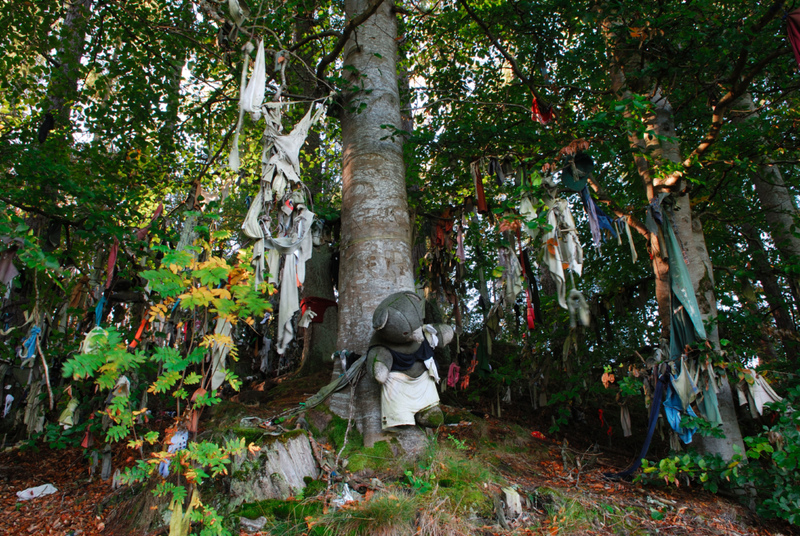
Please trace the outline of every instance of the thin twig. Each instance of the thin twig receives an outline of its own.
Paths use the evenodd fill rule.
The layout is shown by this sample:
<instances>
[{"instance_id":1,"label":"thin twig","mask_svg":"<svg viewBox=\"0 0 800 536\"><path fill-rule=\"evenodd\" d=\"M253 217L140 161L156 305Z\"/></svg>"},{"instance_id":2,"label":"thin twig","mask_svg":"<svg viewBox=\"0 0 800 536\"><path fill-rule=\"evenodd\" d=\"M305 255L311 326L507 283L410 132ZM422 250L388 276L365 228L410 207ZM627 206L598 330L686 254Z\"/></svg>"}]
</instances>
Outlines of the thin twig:
<instances>
[{"instance_id":1,"label":"thin twig","mask_svg":"<svg viewBox=\"0 0 800 536\"><path fill-rule=\"evenodd\" d=\"M348 425L344 437L342 446L337 455L334 466L338 467L341 456L346 446L349 433L352 427L354 409L355 391L363 371L360 371L356 376L351 379L351 392L349 406Z\"/></svg>"},{"instance_id":2,"label":"thin twig","mask_svg":"<svg viewBox=\"0 0 800 536\"><path fill-rule=\"evenodd\" d=\"M376 0L362 13L350 20L345 27L331 52L321 59L317 67L316 75L318 82L324 82L323 78L324 72L328 65L335 61L339 54L343 49L351 34L356 28L368 20L378 9L384 0Z\"/></svg>"},{"instance_id":3,"label":"thin twig","mask_svg":"<svg viewBox=\"0 0 800 536\"><path fill-rule=\"evenodd\" d=\"M50 382L49 372L49 368L46 361L45 357L41 348L39 339L37 336L36 341L36 348L39 355L40 355L44 371L44 375L46 383L48 393L49 397L49 407L52 412L54 406L54 402L53 395Z\"/></svg>"}]
</instances>

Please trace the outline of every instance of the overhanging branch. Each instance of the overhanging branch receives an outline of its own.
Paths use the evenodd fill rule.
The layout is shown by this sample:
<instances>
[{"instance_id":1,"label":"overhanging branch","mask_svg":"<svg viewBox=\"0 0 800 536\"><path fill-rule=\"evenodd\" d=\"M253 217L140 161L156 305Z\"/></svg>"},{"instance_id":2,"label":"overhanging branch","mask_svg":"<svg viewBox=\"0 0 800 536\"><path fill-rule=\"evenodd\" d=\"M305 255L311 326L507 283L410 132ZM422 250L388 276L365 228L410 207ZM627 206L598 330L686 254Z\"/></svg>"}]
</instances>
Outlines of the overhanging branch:
<instances>
[{"instance_id":1,"label":"overhanging branch","mask_svg":"<svg viewBox=\"0 0 800 536\"><path fill-rule=\"evenodd\" d=\"M590 175L588 179L590 185L597 195L599 201L603 203L616 215L621 218L624 217L628 218L629 225L633 228L646 239L649 239L650 233L642 222L638 219L631 215L620 207L616 203L605 191L594 176Z\"/></svg>"},{"instance_id":2,"label":"overhanging branch","mask_svg":"<svg viewBox=\"0 0 800 536\"><path fill-rule=\"evenodd\" d=\"M323 81L324 71L336 59L343 49L347 41L354 30L369 19L378 9L384 0L376 0L363 12L350 20L345 27L331 52L322 58L317 66L316 75L318 83Z\"/></svg>"},{"instance_id":3,"label":"overhanging branch","mask_svg":"<svg viewBox=\"0 0 800 536\"><path fill-rule=\"evenodd\" d=\"M508 52L502 45L485 22L470 7L465 0L457 0L465 9L471 18L478 24L495 47L509 63L514 73L529 89L537 100L544 106L551 106L548 102L540 96L536 89L536 86L531 79L526 76L520 69L515 57Z\"/></svg>"},{"instance_id":4,"label":"overhanging branch","mask_svg":"<svg viewBox=\"0 0 800 536\"><path fill-rule=\"evenodd\" d=\"M714 107L711 125L706 135L702 141L682 163L684 167L689 167L714 144L719 135L724 122L725 115L736 100L746 92L754 77L764 69L770 62L779 57L790 52L790 48L783 48L774 51L760 60L743 76L749 55L749 49L746 45L741 50L730 79L731 83L731 90L720 99ZM751 29L751 35L757 35L778 13L785 0L776 0L768 10Z\"/></svg>"}]
</instances>

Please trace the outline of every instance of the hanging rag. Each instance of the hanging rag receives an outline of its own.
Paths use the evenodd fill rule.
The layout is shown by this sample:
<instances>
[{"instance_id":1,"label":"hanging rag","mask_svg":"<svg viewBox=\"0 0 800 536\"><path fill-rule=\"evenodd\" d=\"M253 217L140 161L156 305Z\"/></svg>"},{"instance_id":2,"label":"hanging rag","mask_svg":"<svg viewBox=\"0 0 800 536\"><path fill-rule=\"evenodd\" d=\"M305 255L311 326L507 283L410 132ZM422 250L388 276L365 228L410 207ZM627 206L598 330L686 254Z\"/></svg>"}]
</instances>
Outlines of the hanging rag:
<instances>
[{"instance_id":1,"label":"hanging rag","mask_svg":"<svg viewBox=\"0 0 800 536\"><path fill-rule=\"evenodd\" d=\"M630 413L629 409L627 405L624 404L620 406L620 419L621 425L623 432L623 437L630 437L632 434Z\"/></svg>"},{"instance_id":2,"label":"hanging rag","mask_svg":"<svg viewBox=\"0 0 800 536\"><path fill-rule=\"evenodd\" d=\"M86 334L80 346L80 350L82 354L87 354L92 352L101 345L107 342L108 332L99 326L96 326Z\"/></svg>"},{"instance_id":3,"label":"hanging rag","mask_svg":"<svg viewBox=\"0 0 800 536\"><path fill-rule=\"evenodd\" d=\"M314 312L314 316L310 319L310 323L322 323L324 320L325 311L330 307L338 307L337 301L319 297L307 297L300 300L301 315L305 316L308 311Z\"/></svg>"},{"instance_id":4,"label":"hanging rag","mask_svg":"<svg viewBox=\"0 0 800 536\"><path fill-rule=\"evenodd\" d=\"M498 251L498 260L500 265L504 268L502 276L505 303L509 306L513 305L516 301L517 297L523 288L522 273L522 268L516 254L509 247L501 247Z\"/></svg>"},{"instance_id":5,"label":"hanging rag","mask_svg":"<svg viewBox=\"0 0 800 536\"><path fill-rule=\"evenodd\" d=\"M129 343L128 348L129 351L133 351L138 345L141 340L145 330L149 324L149 320L146 315L142 320L136 333L132 341Z\"/></svg>"},{"instance_id":6,"label":"hanging rag","mask_svg":"<svg viewBox=\"0 0 800 536\"><path fill-rule=\"evenodd\" d=\"M4 407L2 418L5 418L9 413L11 409L14 399L13 395L9 393L5 396Z\"/></svg>"},{"instance_id":7,"label":"hanging rag","mask_svg":"<svg viewBox=\"0 0 800 536\"><path fill-rule=\"evenodd\" d=\"M530 197L525 196L521 199L518 211L524 222L522 228L525 232L532 240L536 238L540 231L539 226L532 224L537 221L538 213L534 206L534 204Z\"/></svg>"},{"instance_id":8,"label":"hanging rag","mask_svg":"<svg viewBox=\"0 0 800 536\"><path fill-rule=\"evenodd\" d=\"M247 85L242 94L240 101L240 105L245 112L249 112L254 121L258 121L261 117L266 85L266 72L265 53L263 39L258 43L257 52L252 75Z\"/></svg>"},{"instance_id":9,"label":"hanging rag","mask_svg":"<svg viewBox=\"0 0 800 536\"><path fill-rule=\"evenodd\" d=\"M238 106L239 110L239 114L237 123L234 132L231 151L228 157L228 164L230 169L235 172L238 172L240 166L239 143L239 139L242 128L244 115L245 111L243 107L243 103L247 82L250 57L249 53L252 49L252 44L248 42L244 49L243 56L242 69L240 83L240 93Z\"/></svg>"},{"instance_id":10,"label":"hanging rag","mask_svg":"<svg viewBox=\"0 0 800 536\"><path fill-rule=\"evenodd\" d=\"M439 346L439 341L436 328L430 324L425 324L422 326L423 330L423 335L425 339L432 348Z\"/></svg>"},{"instance_id":11,"label":"hanging rag","mask_svg":"<svg viewBox=\"0 0 800 536\"><path fill-rule=\"evenodd\" d=\"M441 214L437 220L433 232L432 240L434 247L447 249L449 251L453 245L450 236L454 226L454 221L451 214L451 210L448 206Z\"/></svg>"},{"instance_id":12,"label":"hanging rag","mask_svg":"<svg viewBox=\"0 0 800 536\"><path fill-rule=\"evenodd\" d=\"M600 249L602 238L601 230L606 229L614 238L618 237L613 221L597 204L591 196L589 190L588 185L580 191L581 200L589 222L594 245L596 249Z\"/></svg>"},{"instance_id":13,"label":"hanging rag","mask_svg":"<svg viewBox=\"0 0 800 536\"><path fill-rule=\"evenodd\" d=\"M135 233L136 239L142 241L146 240L148 232L153 223L159 218L163 211L164 205L160 202L157 208L147 225L143 227L138 229Z\"/></svg>"},{"instance_id":14,"label":"hanging rag","mask_svg":"<svg viewBox=\"0 0 800 536\"><path fill-rule=\"evenodd\" d=\"M7 286L19 273L12 260L16 257L16 247L5 251L0 254L0 282Z\"/></svg>"},{"instance_id":15,"label":"hanging rag","mask_svg":"<svg viewBox=\"0 0 800 536\"><path fill-rule=\"evenodd\" d=\"M454 361L450 366L448 370L447 382L447 386L451 388L455 388L457 386L460 375L460 368Z\"/></svg>"},{"instance_id":16,"label":"hanging rag","mask_svg":"<svg viewBox=\"0 0 800 536\"><path fill-rule=\"evenodd\" d=\"M697 385L697 372L693 375L689 370L685 357L681 355L680 362L680 370L677 375L672 375L671 380L672 386L681 403L682 409L685 410L696 398L700 391Z\"/></svg>"},{"instance_id":17,"label":"hanging rag","mask_svg":"<svg viewBox=\"0 0 800 536\"><path fill-rule=\"evenodd\" d=\"M567 300L570 319L570 328L576 329L578 320L585 327L590 327L591 318L588 304L582 294L577 289L571 289Z\"/></svg>"},{"instance_id":18,"label":"hanging rag","mask_svg":"<svg viewBox=\"0 0 800 536\"><path fill-rule=\"evenodd\" d=\"M765 404L779 402L783 400L771 387L765 379L754 370L746 369L745 373L750 379L747 384L751 398L759 415L763 415L764 407Z\"/></svg>"},{"instance_id":19,"label":"hanging rag","mask_svg":"<svg viewBox=\"0 0 800 536\"><path fill-rule=\"evenodd\" d=\"M567 164L561 171L559 178L561 187L576 193L580 192L587 186L589 177L591 175L594 165L594 160L590 155L582 151L580 151L568 160Z\"/></svg>"},{"instance_id":20,"label":"hanging rag","mask_svg":"<svg viewBox=\"0 0 800 536\"><path fill-rule=\"evenodd\" d=\"M703 397L698 401L698 408L701 412L706 420L714 425L722 425L722 420L719 408L719 404L717 394L717 387L713 375L713 370L708 373L708 369L704 369L705 374L701 382L702 386L701 392Z\"/></svg>"},{"instance_id":21,"label":"hanging rag","mask_svg":"<svg viewBox=\"0 0 800 536\"><path fill-rule=\"evenodd\" d=\"M115 266L119 249L119 242L117 238L114 238L114 243L110 249L107 264L107 279L105 285L106 289L110 288L113 279L114 271Z\"/></svg>"},{"instance_id":22,"label":"hanging rag","mask_svg":"<svg viewBox=\"0 0 800 536\"><path fill-rule=\"evenodd\" d=\"M267 103L268 114L267 126L264 133L265 144L262 150L262 186L267 189L268 194L265 199L275 196L282 198L288 193L292 185L300 182L300 165L299 154L310 129L325 114L326 106L310 106L303 118L299 121L288 135L280 134L282 127L280 121L280 103Z\"/></svg>"},{"instance_id":23,"label":"hanging rag","mask_svg":"<svg viewBox=\"0 0 800 536\"><path fill-rule=\"evenodd\" d=\"M226 358L232 346L233 342L221 342L215 339L211 346L211 369L212 373L211 382L211 391L214 391L222 385L226 377ZM232 326L231 322L223 317L219 317L216 323L214 333L215 336L230 338Z\"/></svg>"},{"instance_id":24,"label":"hanging rag","mask_svg":"<svg viewBox=\"0 0 800 536\"><path fill-rule=\"evenodd\" d=\"M21 367L24 368L28 366L32 367L35 360L35 356L37 340L38 337L41 332L41 328L35 326L30 329L29 335L22 343L22 362Z\"/></svg>"},{"instance_id":25,"label":"hanging rag","mask_svg":"<svg viewBox=\"0 0 800 536\"><path fill-rule=\"evenodd\" d=\"M529 302L532 302L533 317L541 322L543 318L537 280L533 272L529 252L527 249L523 249L521 254L522 258L522 265L524 269L525 278L526 278L529 297Z\"/></svg>"},{"instance_id":26,"label":"hanging rag","mask_svg":"<svg viewBox=\"0 0 800 536\"><path fill-rule=\"evenodd\" d=\"M633 263L636 263L638 259L637 251L636 251L631 231L630 226L630 216L627 216L624 220L624 224L625 230L630 248L633 261Z\"/></svg>"},{"instance_id":27,"label":"hanging rag","mask_svg":"<svg viewBox=\"0 0 800 536\"><path fill-rule=\"evenodd\" d=\"M683 428L681 425L681 419L684 413L690 416L697 417L691 406L686 406L684 410L682 401L671 382L667 387L666 397L664 401L664 408L668 423L684 444L691 443L693 434L698 430L695 428Z\"/></svg>"},{"instance_id":28,"label":"hanging rag","mask_svg":"<svg viewBox=\"0 0 800 536\"><path fill-rule=\"evenodd\" d=\"M477 201L478 214L488 214L489 211L485 196L483 181L479 167L480 167L480 160L476 160L470 163L470 169L475 189Z\"/></svg>"},{"instance_id":29,"label":"hanging rag","mask_svg":"<svg viewBox=\"0 0 800 536\"><path fill-rule=\"evenodd\" d=\"M26 429L29 435L36 433L41 433L44 429L45 416L43 400L39 398L42 391L42 382L34 382L29 386L29 390L26 402L26 406L23 418L23 423L26 424Z\"/></svg>"},{"instance_id":30,"label":"hanging rag","mask_svg":"<svg viewBox=\"0 0 800 536\"><path fill-rule=\"evenodd\" d=\"M72 397L64 410L60 415L58 421L60 426L61 426L66 430L72 427L75 423L75 415L79 402L76 397Z\"/></svg>"},{"instance_id":31,"label":"hanging rag","mask_svg":"<svg viewBox=\"0 0 800 536\"><path fill-rule=\"evenodd\" d=\"M564 309L568 309L566 301L565 270L571 268L579 277L582 273L583 253L573 218L566 200L561 199L553 201L553 206L547 214L547 221L551 229L545 233L544 238L543 260L555 281L559 305Z\"/></svg>"},{"instance_id":32,"label":"hanging rag","mask_svg":"<svg viewBox=\"0 0 800 536\"><path fill-rule=\"evenodd\" d=\"M99 328L101 323L104 318L103 314L105 306L106 299L103 294L98 301L95 307L95 319L96 327Z\"/></svg>"},{"instance_id":33,"label":"hanging rag","mask_svg":"<svg viewBox=\"0 0 800 536\"><path fill-rule=\"evenodd\" d=\"M685 346L697 340L706 340L706 334L693 286L684 258L683 253L668 217L662 217L662 227L668 260L671 292L674 298L672 302L673 313L670 329L670 360L677 360L684 352Z\"/></svg>"},{"instance_id":34,"label":"hanging rag","mask_svg":"<svg viewBox=\"0 0 800 536\"><path fill-rule=\"evenodd\" d=\"M541 99L537 96L533 95L531 110L531 119L538 122L543 125L547 124L554 118L554 110L552 106Z\"/></svg>"},{"instance_id":35,"label":"hanging rag","mask_svg":"<svg viewBox=\"0 0 800 536\"><path fill-rule=\"evenodd\" d=\"M532 299L530 289L526 287L526 321L528 329L531 330L535 329L536 314L532 303Z\"/></svg>"},{"instance_id":36,"label":"hanging rag","mask_svg":"<svg viewBox=\"0 0 800 536\"><path fill-rule=\"evenodd\" d=\"M457 242L456 255L459 260L461 264L465 263L466 258L464 246L464 231L466 222L462 215L461 223L458 228L457 235Z\"/></svg>"},{"instance_id":37,"label":"hanging rag","mask_svg":"<svg viewBox=\"0 0 800 536\"><path fill-rule=\"evenodd\" d=\"M788 37L792 47L795 58L799 69L800 67L800 9L796 9L787 15L787 25Z\"/></svg>"}]
</instances>

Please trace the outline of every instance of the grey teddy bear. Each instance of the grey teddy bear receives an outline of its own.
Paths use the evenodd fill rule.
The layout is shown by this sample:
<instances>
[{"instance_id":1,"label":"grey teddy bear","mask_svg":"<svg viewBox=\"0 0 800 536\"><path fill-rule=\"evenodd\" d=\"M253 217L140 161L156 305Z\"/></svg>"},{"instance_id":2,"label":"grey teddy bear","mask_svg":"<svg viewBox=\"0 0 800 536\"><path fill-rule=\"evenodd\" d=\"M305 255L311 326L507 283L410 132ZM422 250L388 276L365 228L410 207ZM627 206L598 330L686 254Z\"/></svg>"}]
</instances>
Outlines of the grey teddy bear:
<instances>
[{"instance_id":1,"label":"grey teddy bear","mask_svg":"<svg viewBox=\"0 0 800 536\"><path fill-rule=\"evenodd\" d=\"M367 358L368 370L382 386L381 423L384 430L397 426L406 425L439 426L443 421L436 384L440 380L433 356L433 348L448 345L454 337L454 329L447 324L423 325L424 301L415 292L405 291L392 294L382 301L373 314L373 327L376 331L371 338Z\"/></svg>"}]
</instances>

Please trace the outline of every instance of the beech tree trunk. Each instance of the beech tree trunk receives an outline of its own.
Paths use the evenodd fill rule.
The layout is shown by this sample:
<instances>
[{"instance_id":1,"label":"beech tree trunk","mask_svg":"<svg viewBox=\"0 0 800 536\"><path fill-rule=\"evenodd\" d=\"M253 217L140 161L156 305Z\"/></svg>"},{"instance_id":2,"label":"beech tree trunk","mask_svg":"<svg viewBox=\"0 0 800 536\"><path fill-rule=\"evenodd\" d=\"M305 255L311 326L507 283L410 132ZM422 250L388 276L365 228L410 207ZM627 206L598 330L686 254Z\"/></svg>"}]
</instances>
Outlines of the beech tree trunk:
<instances>
[{"instance_id":1,"label":"beech tree trunk","mask_svg":"<svg viewBox=\"0 0 800 536\"><path fill-rule=\"evenodd\" d=\"M93 0L74 0L65 2L66 13L61 28L60 41L57 57L58 67L53 70L49 84L47 102L45 109L45 115L40 126L39 141L43 144L50 130L68 125L72 101L77 93L77 88L80 71L80 63L84 49L86 26Z\"/></svg>"},{"instance_id":2,"label":"beech tree trunk","mask_svg":"<svg viewBox=\"0 0 800 536\"><path fill-rule=\"evenodd\" d=\"M368 20L354 31L344 48L344 75L350 84L358 89L347 94L342 117L343 156L339 296L339 321L338 348L365 354L372 331L372 314L379 303L389 294L403 290L413 290L413 274L410 250L410 227L406 191L402 139L382 124L401 129L396 61L397 55L397 22L391 1L385 0ZM380 410L380 385L367 373L361 381L356 394L356 424L364 436L365 445L370 446L381 437ZM368 9L368 0L345 0L346 17L350 19ZM346 418L348 403L331 402L332 409Z\"/></svg>"},{"instance_id":3,"label":"beech tree trunk","mask_svg":"<svg viewBox=\"0 0 800 536\"><path fill-rule=\"evenodd\" d=\"M331 370L331 355L336 349L337 337L338 307L329 307L325 312L321 323L313 322L305 330L301 365L298 372L298 376L308 376L325 369ZM306 262L306 276L302 291L303 298L316 297L335 301L331 276L332 247L326 243L319 246L314 246L312 257Z\"/></svg>"},{"instance_id":4,"label":"beech tree trunk","mask_svg":"<svg viewBox=\"0 0 800 536\"><path fill-rule=\"evenodd\" d=\"M676 194L674 230L688 261L688 268L703 321L716 318L717 310L712 267L700 220L692 218L691 203L683 181L679 176L671 175L665 178L656 178L645 154L652 160L681 163L680 148L675 130L672 106L659 88L646 79L636 79L636 87L630 87L626 80L624 69L626 65L637 65L641 63L637 53L626 52L614 44L613 29L609 26L606 30L616 62L612 74L612 90L628 97L635 91L647 87L653 87L651 94L652 114L646 119L648 128L655 134L640 138L633 133L629 135L632 148L641 154L635 155L637 170L642 178L649 201L658 193L667 191ZM725 375L721 374L722 386L718 395L719 408L723 423L724 438L716 438L695 436L695 441L701 451L718 454L725 459L731 459L735 453L732 445L737 445L744 453L744 445L735 410L732 391ZM671 318L671 306L669 302L669 278L664 278L663 259L653 251L653 268L656 275L656 292L662 322L668 314ZM715 350L719 350L719 334L715 323L707 331L708 340Z\"/></svg>"},{"instance_id":5,"label":"beech tree trunk","mask_svg":"<svg viewBox=\"0 0 800 536\"><path fill-rule=\"evenodd\" d=\"M761 286L777 331L777 335L781 340L787 358L794 362L798 361L798 343L796 337L796 328L790 313L786 306L781 287L772 267L766 250L760 238L758 229L751 224L744 222L739 225L742 234L747 242L752 264L752 268ZM769 354L771 358L774 354Z\"/></svg>"},{"instance_id":6,"label":"beech tree trunk","mask_svg":"<svg viewBox=\"0 0 800 536\"><path fill-rule=\"evenodd\" d=\"M779 167L771 162L768 157L756 173L752 173L752 180L772 238L783 261L782 265L787 273L794 301L795 311L800 307L800 238L797 233L798 221L798 213L793 194L786 185ZM746 93L737 103L736 108L743 111L732 117L732 122L741 122L757 118L758 114L750 93Z\"/></svg>"}]
</instances>

